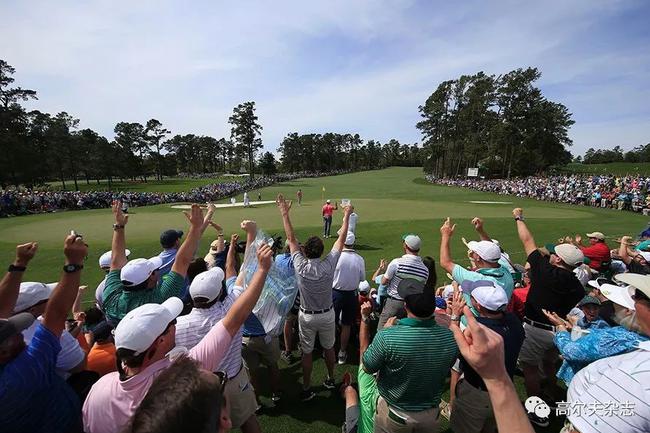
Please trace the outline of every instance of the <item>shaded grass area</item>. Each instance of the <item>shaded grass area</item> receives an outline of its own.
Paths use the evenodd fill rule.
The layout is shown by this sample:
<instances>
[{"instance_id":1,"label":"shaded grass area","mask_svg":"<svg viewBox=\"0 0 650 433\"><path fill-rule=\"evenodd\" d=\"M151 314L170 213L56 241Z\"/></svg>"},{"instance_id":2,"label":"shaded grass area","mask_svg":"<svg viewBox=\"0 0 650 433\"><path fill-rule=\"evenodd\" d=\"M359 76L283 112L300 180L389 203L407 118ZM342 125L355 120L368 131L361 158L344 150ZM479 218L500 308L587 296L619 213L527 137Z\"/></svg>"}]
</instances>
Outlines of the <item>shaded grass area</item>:
<instances>
[{"instance_id":1,"label":"shaded grass area","mask_svg":"<svg viewBox=\"0 0 650 433\"><path fill-rule=\"evenodd\" d=\"M146 182L139 180L134 181L128 180L122 182L114 180L111 184L110 191L137 192L179 192L188 191L194 188L214 183L225 182L242 182L244 178L234 177L217 177L215 178L196 179L180 178L166 178L161 181L159 181L154 178L148 178ZM79 191L109 191L109 185L107 180L100 180L98 185L97 180L91 180L89 184L84 180L78 180ZM63 184L59 181L48 182L55 190L63 190ZM65 190L69 191L74 190L74 182L70 180L66 180L66 186Z\"/></svg>"},{"instance_id":2,"label":"shaded grass area","mask_svg":"<svg viewBox=\"0 0 650 433\"><path fill-rule=\"evenodd\" d=\"M589 164L571 163L566 166L558 169L561 171L569 173L600 174L627 175L641 175L645 176L650 175L650 163L614 162L616 163L594 164Z\"/></svg>"},{"instance_id":3,"label":"shaded grass area","mask_svg":"<svg viewBox=\"0 0 650 433\"><path fill-rule=\"evenodd\" d=\"M392 168L386 170L357 173L314 179L300 179L261 189L262 200L270 200L280 192L293 199L299 187L304 191L303 206L294 205L291 212L299 240L321 232L321 198L335 200L350 198L359 216L357 231L358 250L366 262L366 272L369 279L381 258L391 259L401 255L401 235L408 232L418 233L423 240L422 255L439 256L439 227L448 215L458 224L452 243L452 255L459 264L468 265L465 247L460 238L477 239L469 220L475 216L484 217L486 229L511 255L514 261L521 263L526 259L511 216L512 207L523 207L530 227L539 246L565 235L601 231L610 238L637 233L645 227L648 219L637 214L606 209L564 205L433 185L423 182L421 170L416 168ZM84 299L90 303L96 286L104 276L97 266L98 257L110 247L113 220L109 209L100 209L18 217L0 220L0 258L6 265L12 261L16 244L33 240L39 241L39 252L25 275L25 281L57 281L63 261L62 247L65 234L73 229L83 234L90 247L89 257L81 281L90 287ZM344 416L344 405L337 392L317 387L318 397L307 403L300 403L298 396L302 382L300 363L288 366L280 360L284 395L283 401L275 408L265 409L260 418L264 432L339 432ZM181 212L165 205L132 209L126 233L127 245L132 251L132 258L153 256L160 251L159 233L168 228L186 229L187 221ZM226 208L217 210L214 220L222 225L227 234L239 230L239 221L253 218L266 233L284 235L278 210L272 204L248 208ZM315 356L313 384L318 387L325 378L326 370L322 357ZM262 374L260 388L264 405L271 406L267 374ZM197 256L203 256L217 233L208 231L203 238ZM337 379L347 370L356 378L356 364L337 367ZM446 283L445 273L438 267L438 285ZM561 423L555 422L548 428L537 431L559 431ZM507 204L472 204L476 201L511 202ZM334 212L334 227L340 224L341 212ZM516 378L516 384L523 400L522 378ZM326 239L326 247L332 246L334 239ZM447 423L442 419L442 431L446 431Z\"/></svg>"}]
</instances>

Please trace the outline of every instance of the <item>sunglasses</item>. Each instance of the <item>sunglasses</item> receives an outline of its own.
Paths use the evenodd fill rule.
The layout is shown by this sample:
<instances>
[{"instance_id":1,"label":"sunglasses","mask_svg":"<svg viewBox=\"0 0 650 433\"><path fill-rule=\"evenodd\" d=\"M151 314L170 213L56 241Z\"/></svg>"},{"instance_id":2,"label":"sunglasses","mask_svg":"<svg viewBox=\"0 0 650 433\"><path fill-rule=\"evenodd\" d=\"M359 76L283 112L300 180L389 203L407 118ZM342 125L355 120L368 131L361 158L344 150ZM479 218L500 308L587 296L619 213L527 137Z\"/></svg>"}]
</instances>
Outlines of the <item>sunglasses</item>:
<instances>
[{"instance_id":1,"label":"sunglasses","mask_svg":"<svg viewBox=\"0 0 650 433\"><path fill-rule=\"evenodd\" d=\"M220 394L223 395L225 390L225 387L229 379L227 373L224 371L218 371L212 373L219 378L220 384Z\"/></svg>"}]
</instances>

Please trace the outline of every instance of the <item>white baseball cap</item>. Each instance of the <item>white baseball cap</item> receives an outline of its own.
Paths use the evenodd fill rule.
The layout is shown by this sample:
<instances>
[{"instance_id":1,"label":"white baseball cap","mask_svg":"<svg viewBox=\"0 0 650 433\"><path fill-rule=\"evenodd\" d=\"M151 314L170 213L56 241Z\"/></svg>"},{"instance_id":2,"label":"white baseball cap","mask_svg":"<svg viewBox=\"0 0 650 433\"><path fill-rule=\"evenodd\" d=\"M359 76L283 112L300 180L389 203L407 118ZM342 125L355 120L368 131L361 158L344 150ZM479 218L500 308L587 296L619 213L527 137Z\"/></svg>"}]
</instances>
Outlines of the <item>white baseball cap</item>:
<instances>
[{"instance_id":1,"label":"white baseball cap","mask_svg":"<svg viewBox=\"0 0 650 433\"><path fill-rule=\"evenodd\" d=\"M444 287L442 294L442 298L446 300L447 299L454 293L454 289L453 285L449 284Z\"/></svg>"},{"instance_id":2,"label":"white baseball cap","mask_svg":"<svg viewBox=\"0 0 650 433\"><path fill-rule=\"evenodd\" d=\"M129 312L119 323L114 331L115 349L126 349L133 350L136 356L146 351L165 330L168 326L183 310L183 303L178 297L171 297L161 304L145 304Z\"/></svg>"},{"instance_id":3,"label":"white baseball cap","mask_svg":"<svg viewBox=\"0 0 650 433\"><path fill-rule=\"evenodd\" d=\"M26 310L35 305L43 301L48 300L58 283L57 282L46 284L38 282L24 282L20 284L18 297L14 309L15 312L20 312Z\"/></svg>"},{"instance_id":4,"label":"white baseball cap","mask_svg":"<svg viewBox=\"0 0 650 433\"><path fill-rule=\"evenodd\" d=\"M419 236L415 234L407 234L402 237L402 238L404 242L410 250L417 251L419 251L421 247L421 240Z\"/></svg>"},{"instance_id":5,"label":"white baseball cap","mask_svg":"<svg viewBox=\"0 0 650 433\"><path fill-rule=\"evenodd\" d=\"M112 253L112 251L107 251L100 256L99 260L99 264L100 268L109 268L111 263ZM125 254L127 257L131 254L131 250L125 249Z\"/></svg>"},{"instance_id":6,"label":"white baseball cap","mask_svg":"<svg viewBox=\"0 0 650 433\"><path fill-rule=\"evenodd\" d=\"M138 285L147 280L151 274L162 266L162 260L158 255L149 259L140 258L130 261L121 269L120 278L124 286L130 287Z\"/></svg>"},{"instance_id":7,"label":"white baseball cap","mask_svg":"<svg viewBox=\"0 0 650 433\"><path fill-rule=\"evenodd\" d=\"M345 240L345 245L354 245L355 241L355 236L353 232L348 231Z\"/></svg>"},{"instance_id":8,"label":"white baseball cap","mask_svg":"<svg viewBox=\"0 0 650 433\"><path fill-rule=\"evenodd\" d=\"M463 241L468 248L470 250L478 254L480 258L486 261L497 263L501 256L501 252L500 247L496 244L490 241L474 241L466 242L463 238Z\"/></svg>"},{"instance_id":9,"label":"white baseball cap","mask_svg":"<svg viewBox=\"0 0 650 433\"><path fill-rule=\"evenodd\" d=\"M484 280L474 281L466 280L462 282L461 287L464 293L470 294L480 305L489 310L494 311L499 311L504 310L508 303L508 298L504 289L499 285L489 280Z\"/></svg>"},{"instance_id":10,"label":"white baseball cap","mask_svg":"<svg viewBox=\"0 0 650 433\"><path fill-rule=\"evenodd\" d=\"M631 310L635 310L635 303L631 296L629 292L629 288L611 284L606 283L601 285L599 289L601 294L613 302L621 306Z\"/></svg>"},{"instance_id":11,"label":"white baseball cap","mask_svg":"<svg viewBox=\"0 0 650 433\"><path fill-rule=\"evenodd\" d=\"M638 254L642 256L647 262L650 262L650 252L642 251L638 251Z\"/></svg>"},{"instance_id":12,"label":"white baseball cap","mask_svg":"<svg viewBox=\"0 0 650 433\"><path fill-rule=\"evenodd\" d=\"M359 283L358 290L361 292L368 292L370 289L370 285L368 281L366 280L364 280Z\"/></svg>"},{"instance_id":13,"label":"white baseball cap","mask_svg":"<svg viewBox=\"0 0 650 433\"><path fill-rule=\"evenodd\" d=\"M567 264L571 266L578 266L584 263L584 254L579 248L574 245L566 243L562 243L554 246L549 252L555 254L559 257Z\"/></svg>"},{"instance_id":14,"label":"white baseball cap","mask_svg":"<svg viewBox=\"0 0 650 433\"><path fill-rule=\"evenodd\" d=\"M198 297L207 298L207 302L211 302L220 295L222 288L222 283L224 279L224 273L222 269L218 267L214 267L207 271L201 272L193 279L189 289L190 296L194 299Z\"/></svg>"},{"instance_id":15,"label":"white baseball cap","mask_svg":"<svg viewBox=\"0 0 650 433\"><path fill-rule=\"evenodd\" d=\"M601 232L595 232L591 233L588 233L586 234L588 238L593 238L601 240L603 240L605 239L605 235Z\"/></svg>"}]
</instances>

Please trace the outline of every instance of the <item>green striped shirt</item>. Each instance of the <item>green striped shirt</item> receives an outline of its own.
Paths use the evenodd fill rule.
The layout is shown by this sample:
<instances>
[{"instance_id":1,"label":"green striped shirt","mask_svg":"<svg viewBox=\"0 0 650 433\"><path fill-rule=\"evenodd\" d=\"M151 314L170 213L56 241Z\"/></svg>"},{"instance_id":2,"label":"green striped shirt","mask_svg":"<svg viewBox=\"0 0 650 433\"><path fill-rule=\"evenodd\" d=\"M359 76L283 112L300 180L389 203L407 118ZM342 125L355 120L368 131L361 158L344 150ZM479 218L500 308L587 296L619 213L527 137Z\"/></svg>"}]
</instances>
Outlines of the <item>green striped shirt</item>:
<instances>
[{"instance_id":1,"label":"green striped shirt","mask_svg":"<svg viewBox=\"0 0 650 433\"><path fill-rule=\"evenodd\" d=\"M153 289L132 291L126 290L122 284L120 278L120 269L109 271L106 281L105 287L103 293L103 307L106 315L109 320L115 323L119 322L128 312L142 305L149 303L161 304L170 297L180 297L185 289L185 278L176 272L170 271L159 285Z\"/></svg>"},{"instance_id":2,"label":"green striped shirt","mask_svg":"<svg viewBox=\"0 0 650 433\"><path fill-rule=\"evenodd\" d=\"M458 355L458 348L451 331L436 324L434 319L424 319L406 318L399 321L397 325L385 329L379 332L363 356L363 366L368 373L379 372L377 383L379 392L389 405L398 409L409 412L417 412L439 406L444 383L452 365Z\"/></svg>"}]
</instances>

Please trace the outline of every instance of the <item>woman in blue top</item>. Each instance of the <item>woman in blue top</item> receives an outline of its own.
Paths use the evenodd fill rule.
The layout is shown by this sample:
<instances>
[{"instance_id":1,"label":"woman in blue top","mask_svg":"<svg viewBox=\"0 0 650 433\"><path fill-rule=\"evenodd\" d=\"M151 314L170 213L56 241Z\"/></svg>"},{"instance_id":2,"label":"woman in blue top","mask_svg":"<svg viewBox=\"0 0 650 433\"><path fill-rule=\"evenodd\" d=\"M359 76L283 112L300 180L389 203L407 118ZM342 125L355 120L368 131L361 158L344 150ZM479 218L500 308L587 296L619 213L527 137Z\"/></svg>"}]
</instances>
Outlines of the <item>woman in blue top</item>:
<instances>
[{"instance_id":1,"label":"woman in blue top","mask_svg":"<svg viewBox=\"0 0 650 433\"><path fill-rule=\"evenodd\" d=\"M574 340L572 338L571 331L574 325L560 317L555 313L544 311L550 321L557 328L554 341L564 359L563 363L556 376L561 379L568 385L578 371L594 361L628 352L636 349L641 342L647 341L648 337L640 333L634 309L634 302L628 292L627 288L609 284L602 284L600 288L601 293L614 303L615 315L614 319L620 326L608 328L589 328L586 334Z\"/></svg>"}]
</instances>

